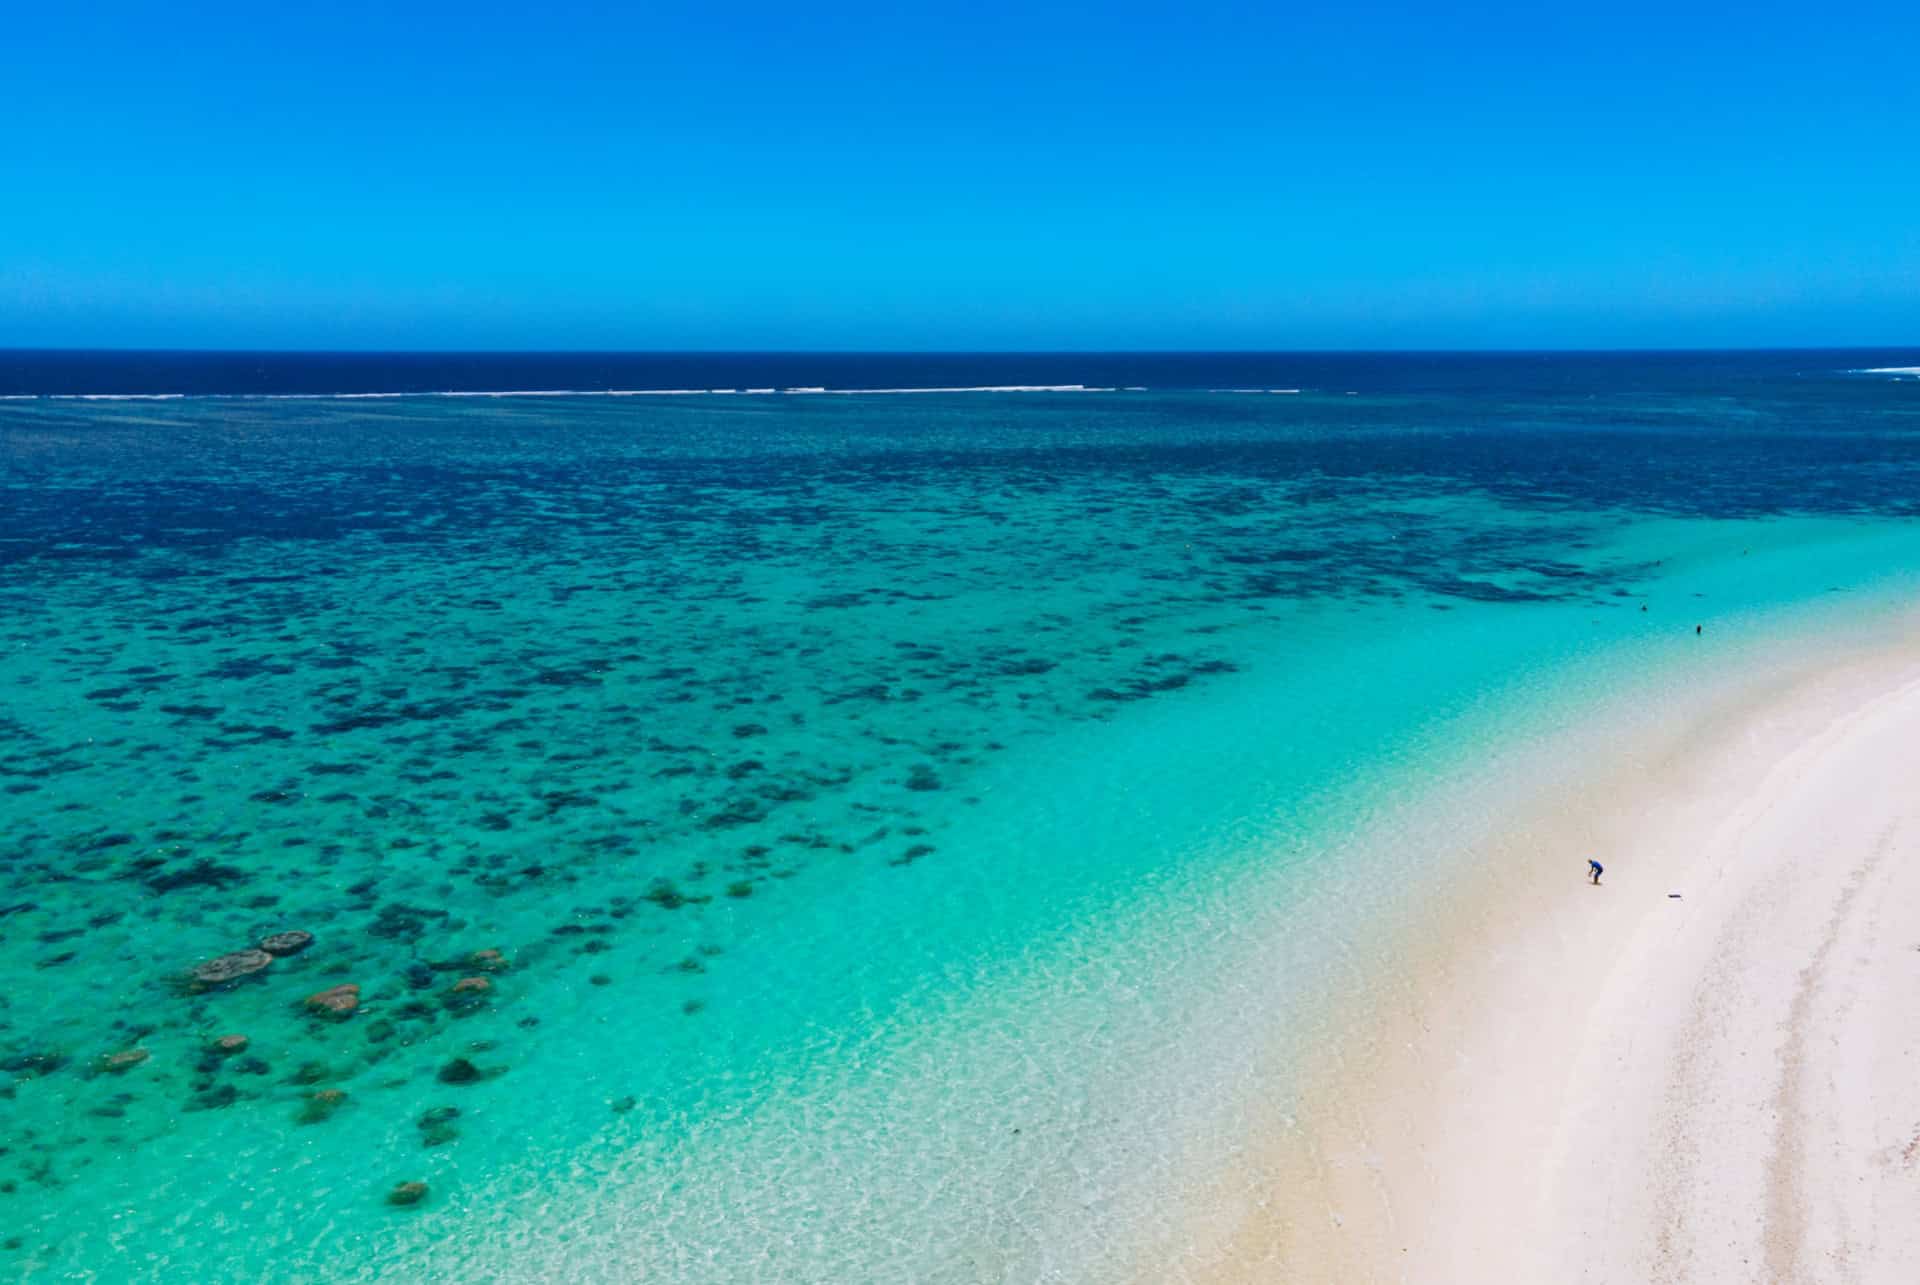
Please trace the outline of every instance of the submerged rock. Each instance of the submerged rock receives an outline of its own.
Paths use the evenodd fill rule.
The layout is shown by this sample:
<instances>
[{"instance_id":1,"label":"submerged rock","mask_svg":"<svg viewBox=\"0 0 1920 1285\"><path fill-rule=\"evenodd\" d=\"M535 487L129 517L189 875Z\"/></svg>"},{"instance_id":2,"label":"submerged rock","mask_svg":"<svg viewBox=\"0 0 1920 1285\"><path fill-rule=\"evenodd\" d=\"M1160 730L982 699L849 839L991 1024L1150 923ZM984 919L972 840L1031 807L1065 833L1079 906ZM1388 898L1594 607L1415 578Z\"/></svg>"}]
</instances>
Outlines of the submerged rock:
<instances>
[{"instance_id":1,"label":"submerged rock","mask_svg":"<svg viewBox=\"0 0 1920 1285\"><path fill-rule=\"evenodd\" d=\"M472 1008L486 1002L486 998L493 990L493 983L483 978L463 978L447 988L447 1008Z\"/></svg>"},{"instance_id":2,"label":"submerged rock","mask_svg":"<svg viewBox=\"0 0 1920 1285\"><path fill-rule=\"evenodd\" d=\"M443 1106L429 1109L420 1116L416 1123L422 1135L422 1145L429 1148L455 1142L459 1136L459 1130L451 1123L461 1115L459 1108L451 1106Z\"/></svg>"},{"instance_id":3,"label":"submerged rock","mask_svg":"<svg viewBox=\"0 0 1920 1285\"><path fill-rule=\"evenodd\" d=\"M433 1125L422 1130L422 1146L429 1148L450 1144L457 1141L459 1137L459 1130L454 1126L449 1124Z\"/></svg>"},{"instance_id":4,"label":"submerged rock","mask_svg":"<svg viewBox=\"0 0 1920 1285\"><path fill-rule=\"evenodd\" d=\"M670 880L656 878L642 898L651 902L666 910L675 910L688 903L691 898L680 892Z\"/></svg>"},{"instance_id":5,"label":"submerged rock","mask_svg":"<svg viewBox=\"0 0 1920 1285\"><path fill-rule=\"evenodd\" d=\"M308 1096L298 1117L298 1123L305 1124L321 1123L331 1117L347 1099L346 1091L338 1088L325 1088L317 1091Z\"/></svg>"},{"instance_id":6,"label":"submerged rock","mask_svg":"<svg viewBox=\"0 0 1920 1285\"><path fill-rule=\"evenodd\" d=\"M263 950L250 948L233 952L202 963L193 970L192 978L195 989L204 990L230 985L264 970L270 966L274 957Z\"/></svg>"},{"instance_id":7,"label":"submerged rock","mask_svg":"<svg viewBox=\"0 0 1920 1285\"><path fill-rule=\"evenodd\" d=\"M483 1078L483 1072L469 1060L463 1057L453 1059L442 1067L436 1075L441 1083L458 1085L474 1083Z\"/></svg>"},{"instance_id":8,"label":"submerged rock","mask_svg":"<svg viewBox=\"0 0 1920 1285\"><path fill-rule=\"evenodd\" d=\"M212 1051L223 1056L236 1055L245 1051L250 1045L249 1037L242 1034L226 1034L216 1038L210 1046Z\"/></svg>"},{"instance_id":9,"label":"submerged rock","mask_svg":"<svg viewBox=\"0 0 1920 1285\"><path fill-rule=\"evenodd\" d=\"M388 1204L400 1207L414 1206L423 1201L428 1193L427 1183L416 1181L405 1181L397 1184L387 1193L386 1200Z\"/></svg>"},{"instance_id":10,"label":"submerged rock","mask_svg":"<svg viewBox=\"0 0 1920 1285\"><path fill-rule=\"evenodd\" d=\"M307 1011L332 1020L342 1020L353 1015L359 1005L360 986L356 983L346 983L309 995L302 1003Z\"/></svg>"},{"instance_id":11,"label":"submerged rock","mask_svg":"<svg viewBox=\"0 0 1920 1285\"><path fill-rule=\"evenodd\" d=\"M473 951L466 959L467 966L481 972L497 972L506 970L510 965L500 950L492 948Z\"/></svg>"},{"instance_id":12,"label":"submerged rock","mask_svg":"<svg viewBox=\"0 0 1920 1285\"><path fill-rule=\"evenodd\" d=\"M460 979L450 988L443 1001L448 1011L456 1017L469 1015L483 1007L492 989L492 983L485 977L472 976Z\"/></svg>"},{"instance_id":13,"label":"submerged rock","mask_svg":"<svg viewBox=\"0 0 1920 1285\"><path fill-rule=\"evenodd\" d=\"M307 949L314 941L313 934L300 930L290 930L266 936L259 944L259 949L277 957L291 956Z\"/></svg>"},{"instance_id":14,"label":"submerged rock","mask_svg":"<svg viewBox=\"0 0 1920 1285\"><path fill-rule=\"evenodd\" d=\"M459 1138L459 1132L452 1122L461 1115L459 1108L452 1106L442 1106L429 1109L420 1116L416 1123L422 1135L422 1145L429 1148L454 1142Z\"/></svg>"}]
</instances>

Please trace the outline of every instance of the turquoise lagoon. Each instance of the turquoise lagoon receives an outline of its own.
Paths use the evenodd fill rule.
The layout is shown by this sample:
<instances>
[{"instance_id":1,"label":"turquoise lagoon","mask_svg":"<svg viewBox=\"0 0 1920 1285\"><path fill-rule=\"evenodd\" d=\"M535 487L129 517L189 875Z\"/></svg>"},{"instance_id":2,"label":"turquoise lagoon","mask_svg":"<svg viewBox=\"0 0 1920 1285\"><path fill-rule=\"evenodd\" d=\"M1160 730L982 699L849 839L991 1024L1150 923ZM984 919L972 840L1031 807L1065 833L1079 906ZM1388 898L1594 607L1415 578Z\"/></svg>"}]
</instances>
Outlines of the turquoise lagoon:
<instances>
[{"instance_id":1,"label":"turquoise lagoon","mask_svg":"<svg viewBox=\"0 0 1920 1285\"><path fill-rule=\"evenodd\" d=\"M1920 563L1914 385L1844 374L1789 378L1760 361L1728 391L1650 376L1631 390L1522 387L1257 396L1176 391L811 398L44 401L0 406L0 1123L0 1266L21 1279L1085 1280L1107 1278L1186 1235L1172 1196L1233 1152L1240 1123L1286 1112L1290 1053L1328 1041L1382 959L1415 853L1379 841L1433 784L1488 770L1549 710L1576 710L1649 673L1683 683L1760 640L1904 601ZM316 942L229 990L193 991L194 965L292 928ZM300 999L348 981L363 988L350 1019L315 1019ZM450 991L484 949L510 961L477 1000ZM385 1202L399 1181L429 1185L418 1206ZM147 1060L115 1072L101 1058L134 1047ZM243 1055L208 1051L227 1032L249 1037Z\"/></svg>"}]
</instances>

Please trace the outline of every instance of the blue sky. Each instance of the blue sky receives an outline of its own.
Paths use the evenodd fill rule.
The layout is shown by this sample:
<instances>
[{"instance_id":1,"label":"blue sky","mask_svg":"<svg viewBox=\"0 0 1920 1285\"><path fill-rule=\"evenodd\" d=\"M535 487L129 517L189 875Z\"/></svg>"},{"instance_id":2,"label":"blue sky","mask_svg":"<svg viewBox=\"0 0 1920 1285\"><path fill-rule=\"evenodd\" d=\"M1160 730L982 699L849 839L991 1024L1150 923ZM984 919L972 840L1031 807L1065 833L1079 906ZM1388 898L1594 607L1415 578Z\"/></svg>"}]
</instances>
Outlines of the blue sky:
<instances>
[{"instance_id":1,"label":"blue sky","mask_svg":"<svg viewBox=\"0 0 1920 1285\"><path fill-rule=\"evenodd\" d=\"M1914 343L1920 318L1920 6L1236 4L724 5L426 3L398 5L52 4L10 10L0 91L0 345L387 348L1188 348L1624 346Z\"/></svg>"}]
</instances>

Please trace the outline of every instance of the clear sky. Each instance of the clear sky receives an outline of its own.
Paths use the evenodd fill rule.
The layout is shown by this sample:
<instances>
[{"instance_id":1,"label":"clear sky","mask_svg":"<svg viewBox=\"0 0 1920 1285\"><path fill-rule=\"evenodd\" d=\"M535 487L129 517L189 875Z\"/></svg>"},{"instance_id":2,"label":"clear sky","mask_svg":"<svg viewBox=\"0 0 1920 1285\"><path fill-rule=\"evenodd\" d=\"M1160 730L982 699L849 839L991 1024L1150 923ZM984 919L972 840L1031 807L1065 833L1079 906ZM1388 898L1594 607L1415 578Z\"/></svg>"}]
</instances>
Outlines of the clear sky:
<instances>
[{"instance_id":1,"label":"clear sky","mask_svg":"<svg viewBox=\"0 0 1920 1285\"><path fill-rule=\"evenodd\" d=\"M1070 348L1525 347L1908 343L1920 340L1920 4L1653 4L1109 3L515 3L75 3L10 5L0 46L0 345L387 348Z\"/></svg>"}]
</instances>

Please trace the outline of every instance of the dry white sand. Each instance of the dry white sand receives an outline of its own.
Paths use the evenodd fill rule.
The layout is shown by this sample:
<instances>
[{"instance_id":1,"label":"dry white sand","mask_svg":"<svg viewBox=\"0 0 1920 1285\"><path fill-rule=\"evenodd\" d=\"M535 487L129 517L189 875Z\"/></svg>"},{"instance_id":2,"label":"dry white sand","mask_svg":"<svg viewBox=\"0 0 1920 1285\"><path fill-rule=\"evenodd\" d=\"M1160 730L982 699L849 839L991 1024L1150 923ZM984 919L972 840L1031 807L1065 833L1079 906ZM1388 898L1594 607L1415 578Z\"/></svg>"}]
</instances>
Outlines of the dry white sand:
<instances>
[{"instance_id":1,"label":"dry white sand","mask_svg":"<svg viewBox=\"0 0 1920 1285\"><path fill-rule=\"evenodd\" d=\"M1184 1278L1263 1281L1558 1282L1920 1282L1920 646L1909 639L1799 671L1686 720L1683 732L1658 744L1610 747L1573 797L1542 798L1504 829L1500 844L1434 913L1431 937L1406 947L1407 982L1353 1047L1327 1050L1297 1118L1248 1161L1260 1207ZM1601 887L1582 880L1588 850L1607 865Z\"/></svg>"}]
</instances>

